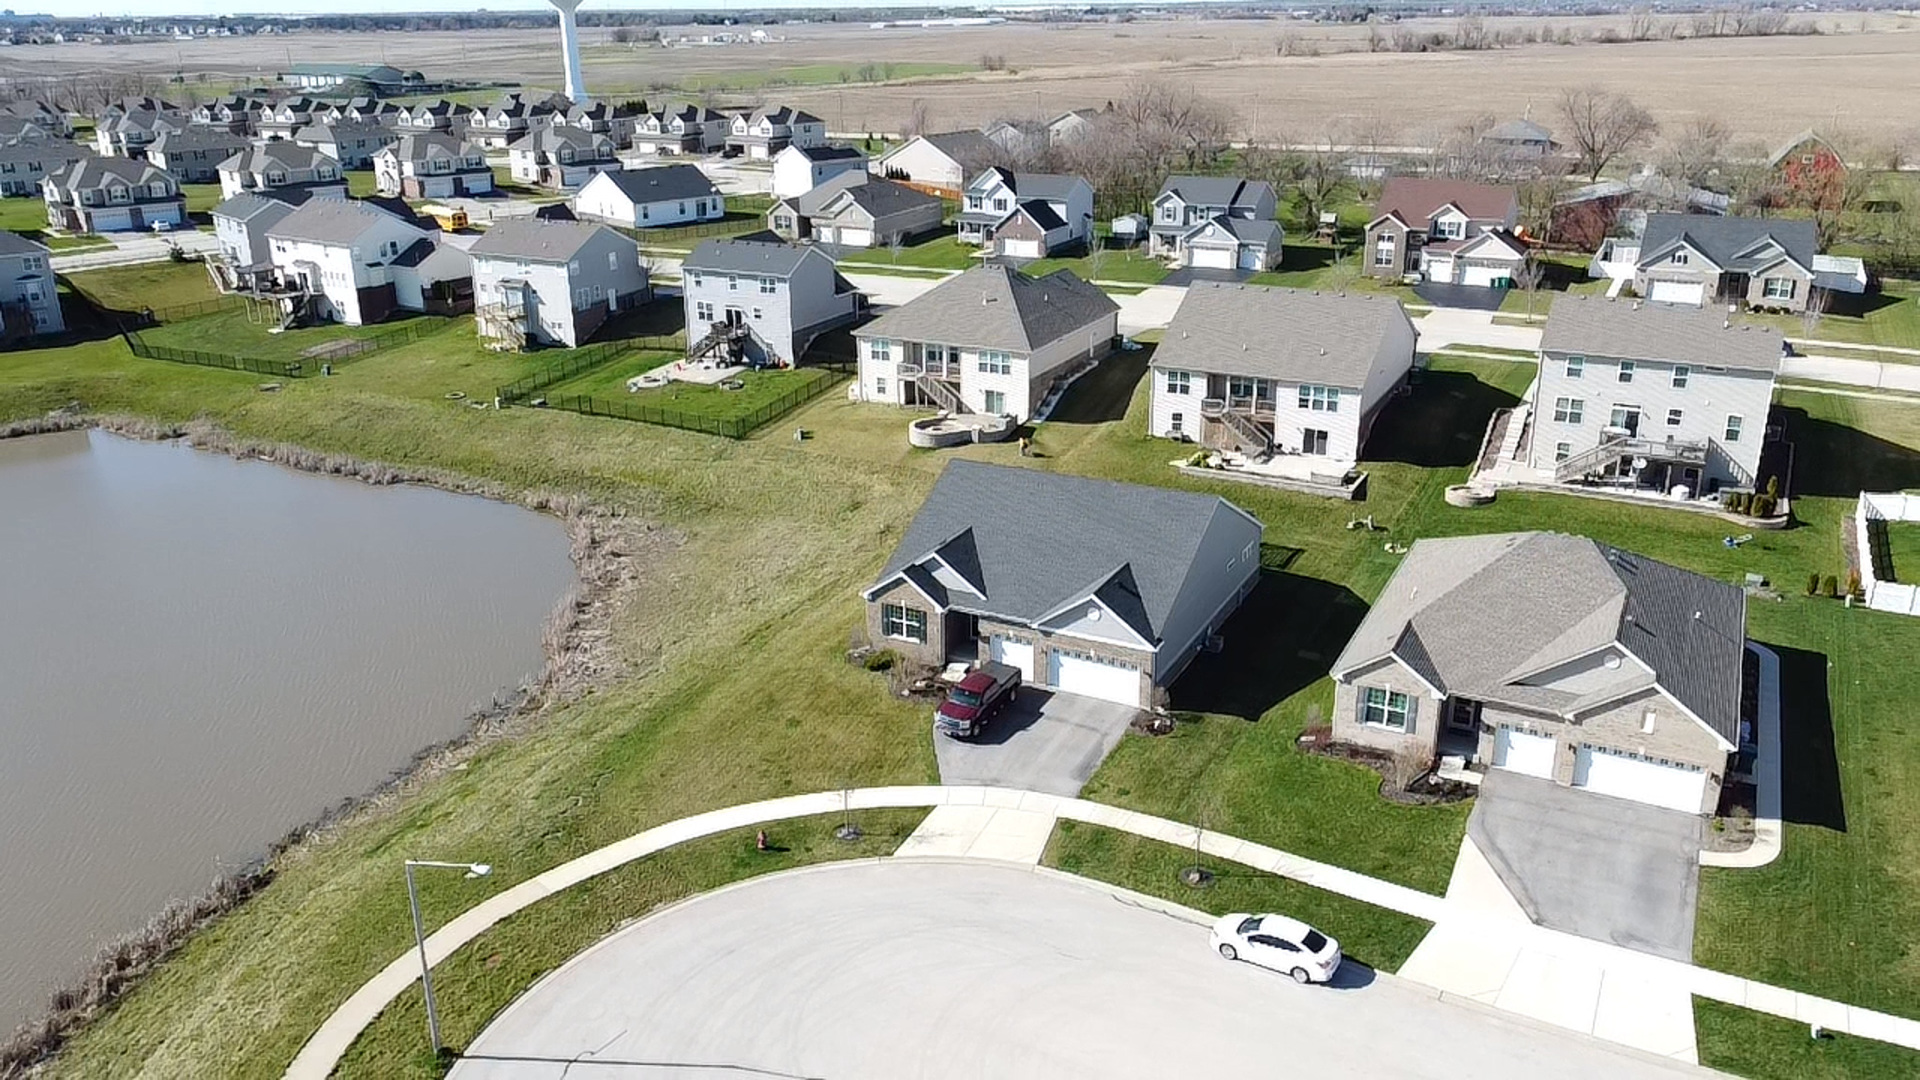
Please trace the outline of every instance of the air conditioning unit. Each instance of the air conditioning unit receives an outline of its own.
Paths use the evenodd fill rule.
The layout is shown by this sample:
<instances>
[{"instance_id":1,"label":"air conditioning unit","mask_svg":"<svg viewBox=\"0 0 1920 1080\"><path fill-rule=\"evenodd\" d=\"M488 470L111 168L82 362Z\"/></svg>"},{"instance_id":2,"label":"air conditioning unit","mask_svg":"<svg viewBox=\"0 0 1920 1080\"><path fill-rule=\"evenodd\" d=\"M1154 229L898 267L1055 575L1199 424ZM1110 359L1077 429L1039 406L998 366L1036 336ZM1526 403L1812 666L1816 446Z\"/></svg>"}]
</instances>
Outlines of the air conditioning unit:
<instances>
[{"instance_id":1,"label":"air conditioning unit","mask_svg":"<svg viewBox=\"0 0 1920 1080\"><path fill-rule=\"evenodd\" d=\"M1216 654L1222 652L1224 648L1224 636L1216 634L1210 634L1205 639L1203 646L1206 652Z\"/></svg>"}]
</instances>

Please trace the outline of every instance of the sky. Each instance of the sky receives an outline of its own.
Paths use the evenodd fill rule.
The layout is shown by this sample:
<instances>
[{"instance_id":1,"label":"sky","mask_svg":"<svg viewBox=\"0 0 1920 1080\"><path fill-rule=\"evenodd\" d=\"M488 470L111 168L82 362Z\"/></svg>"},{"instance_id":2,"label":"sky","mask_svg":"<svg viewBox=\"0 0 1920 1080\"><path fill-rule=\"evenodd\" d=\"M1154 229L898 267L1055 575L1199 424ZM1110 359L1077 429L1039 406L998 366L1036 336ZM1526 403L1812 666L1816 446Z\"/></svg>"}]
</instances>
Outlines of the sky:
<instances>
[{"instance_id":1,"label":"sky","mask_svg":"<svg viewBox=\"0 0 1920 1080\"><path fill-rule=\"evenodd\" d=\"M320 0L293 0L267 8L254 7L258 0L126 0L88 13L119 16L217 15L268 11L282 15L372 12L466 12L481 9L500 11L533 9L545 6L537 0L495 0L481 3L474 0L341 0L331 3ZM829 0L764 0L755 4L729 0L671 0L657 4L588 0L582 10L645 10L651 7L704 11L761 10L772 8L825 8L868 4L837 4ZM46 0L0 0L0 5L24 14L66 13ZM887 7L931 7L953 0L887 0Z\"/></svg>"}]
</instances>

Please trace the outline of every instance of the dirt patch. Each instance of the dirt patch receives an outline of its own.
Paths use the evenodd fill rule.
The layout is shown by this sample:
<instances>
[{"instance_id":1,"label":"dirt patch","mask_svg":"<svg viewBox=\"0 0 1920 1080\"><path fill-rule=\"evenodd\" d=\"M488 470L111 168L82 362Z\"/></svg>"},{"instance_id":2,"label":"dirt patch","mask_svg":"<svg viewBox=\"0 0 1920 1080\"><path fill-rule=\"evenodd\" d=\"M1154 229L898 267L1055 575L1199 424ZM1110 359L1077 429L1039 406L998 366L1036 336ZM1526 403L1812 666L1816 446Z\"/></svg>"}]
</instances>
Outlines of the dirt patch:
<instances>
[{"instance_id":1,"label":"dirt patch","mask_svg":"<svg viewBox=\"0 0 1920 1080\"><path fill-rule=\"evenodd\" d=\"M1297 744L1303 752L1347 762L1371 769L1381 776L1380 796L1388 801L1405 805L1437 805L1461 802L1478 794L1475 785L1439 778L1428 763L1377 749L1333 740L1330 726L1308 727L1297 739Z\"/></svg>"},{"instance_id":2,"label":"dirt patch","mask_svg":"<svg viewBox=\"0 0 1920 1080\"><path fill-rule=\"evenodd\" d=\"M1715 852L1739 852L1749 848L1755 839L1755 809L1757 794L1754 784L1725 784L1721 790L1720 806L1703 834L1702 849Z\"/></svg>"}]
</instances>

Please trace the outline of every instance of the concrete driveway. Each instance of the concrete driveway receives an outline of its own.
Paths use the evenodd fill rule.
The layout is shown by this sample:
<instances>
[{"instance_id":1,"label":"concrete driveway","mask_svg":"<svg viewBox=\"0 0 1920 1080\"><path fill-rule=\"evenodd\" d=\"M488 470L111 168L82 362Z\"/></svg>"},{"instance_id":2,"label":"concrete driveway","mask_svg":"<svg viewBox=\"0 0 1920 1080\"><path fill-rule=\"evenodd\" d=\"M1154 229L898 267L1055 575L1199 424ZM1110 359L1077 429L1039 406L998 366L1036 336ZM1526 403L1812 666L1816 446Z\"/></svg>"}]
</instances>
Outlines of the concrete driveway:
<instances>
[{"instance_id":1,"label":"concrete driveway","mask_svg":"<svg viewBox=\"0 0 1920 1080\"><path fill-rule=\"evenodd\" d=\"M1506 289L1427 282L1414 286L1413 291L1418 297L1430 304L1440 307L1492 312L1499 310L1506 294Z\"/></svg>"},{"instance_id":2,"label":"concrete driveway","mask_svg":"<svg viewBox=\"0 0 1920 1080\"><path fill-rule=\"evenodd\" d=\"M610 937L543 980L493 1021L452 1069L452 1080L599 1080L730 1076L894 1080L937 1077L1076 1078L1305 1076L1597 1080L1709 1075L1700 1070L1437 996L1349 961L1333 987L1297 987L1287 977L1214 956L1204 927L1116 897L1102 887L1003 866L887 859L762 878L669 908Z\"/></svg>"},{"instance_id":3,"label":"concrete driveway","mask_svg":"<svg viewBox=\"0 0 1920 1080\"><path fill-rule=\"evenodd\" d=\"M1541 925L1678 960L1690 961L1697 901L1698 865L1702 820L1696 816L1561 786L1550 781L1495 769L1486 776L1468 823L1468 834L1531 919Z\"/></svg>"},{"instance_id":4,"label":"concrete driveway","mask_svg":"<svg viewBox=\"0 0 1920 1080\"><path fill-rule=\"evenodd\" d=\"M1233 269L1182 267L1171 271L1159 284L1171 287L1185 287L1198 282L1241 283L1254 276L1255 271L1244 269Z\"/></svg>"},{"instance_id":5,"label":"concrete driveway","mask_svg":"<svg viewBox=\"0 0 1920 1080\"><path fill-rule=\"evenodd\" d=\"M1020 788L1074 797L1123 735L1138 709L1096 699L1024 687L981 737L959 741L935 733L935 747L942 783L952 785L988 785Z\"/></svg>"}]
</instances>

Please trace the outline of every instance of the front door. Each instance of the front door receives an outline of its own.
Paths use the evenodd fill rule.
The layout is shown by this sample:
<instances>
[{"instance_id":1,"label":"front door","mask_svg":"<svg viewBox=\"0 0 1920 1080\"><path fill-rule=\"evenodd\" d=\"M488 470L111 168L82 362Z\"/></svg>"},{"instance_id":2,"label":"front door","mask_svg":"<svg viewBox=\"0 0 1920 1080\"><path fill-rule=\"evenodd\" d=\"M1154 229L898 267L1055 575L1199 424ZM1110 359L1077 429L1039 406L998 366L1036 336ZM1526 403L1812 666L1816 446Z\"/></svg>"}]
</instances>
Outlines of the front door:
<instances>
[{"instance_id":1,"label":"front door","mask_svg":"<svg viewBox=\"0 0 1920 1080\"><path fill-rule=\"evenodd\" d=\"M1327 452L1328 442L1328 431L1316 429L1303 429L1302 435L1301 452L1307 455L1325 456Z\"/></svg>"},{"instance_id":2,"label":"front door","mask_svg":"<svg viewBox=\"0 0 1920 1080\"><path fill-rule=\"evenodd\" d=\"M743 308L729 307L725 309L725 321L730 328L738 328L744 325L745 319Z\"/></svg>"},{"instance_id":3,"label":"front door","mask_svg":"<svg viewBox=\"0 0 1920 1080\"><path fill-rule=\"evenodd\" d=\"M1632 405L1615 405L1612 409L1609 427L1616 429L1624 430L1629 437L1637 437L1640 420L1640 410L1638 406Z\"/></svg>"}]
</instances>

